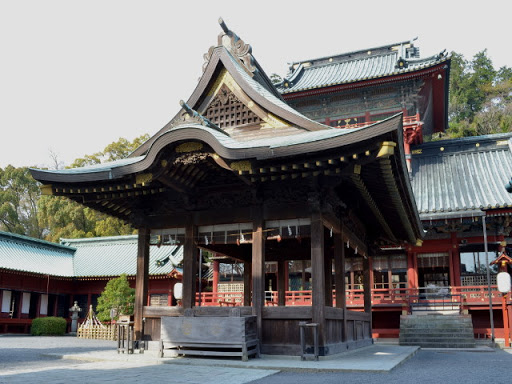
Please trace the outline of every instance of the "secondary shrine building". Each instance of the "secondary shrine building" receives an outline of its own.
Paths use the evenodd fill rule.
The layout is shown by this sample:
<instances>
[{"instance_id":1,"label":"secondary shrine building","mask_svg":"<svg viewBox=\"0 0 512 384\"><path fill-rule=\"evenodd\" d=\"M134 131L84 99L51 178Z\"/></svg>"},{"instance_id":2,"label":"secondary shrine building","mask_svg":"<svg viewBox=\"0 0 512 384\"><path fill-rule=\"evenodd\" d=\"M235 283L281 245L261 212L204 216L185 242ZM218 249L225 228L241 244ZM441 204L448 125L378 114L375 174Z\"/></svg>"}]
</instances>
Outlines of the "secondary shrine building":
<instances>
[{"instance_id":1,"label":"secondary shrine building","mask_svg":"<svg viewBox=\"0 0 512 384\"><path fill-rule=\"evenodd\" d=\"M301 322L317 324L320 354L327 355L370 343L372 336L398 335L400 315L423 287L445 287L465 298L463 304L472 315L475 332L488 334L489 320L484 288L484 227L490 252L504 251L511 229L512 198L503 188L512 172L510 134L423 143L424 137L446 130L450 58L443 53L422 60L412 41L291 64L289 75L274 85L253 56L251 48L222 22L217 44L208 51L201 78L195 90L171 121L126 159L89 167L58 171L32 170L44 193L66 197L97 210L125 220L138 229L135 330L137 339L156 340L169 338L170 331L187 318L215 318L217 324L228 326L229 315L254 320L254 333L263 353L299 354ZM154 307L147 304L150 243L163 247L183 245L183 306ZM241 292L218 292L218 263L240 264ZM212 292L198 294L198 266L201 249L215 254Z\"/></svg>"}]
</instances>

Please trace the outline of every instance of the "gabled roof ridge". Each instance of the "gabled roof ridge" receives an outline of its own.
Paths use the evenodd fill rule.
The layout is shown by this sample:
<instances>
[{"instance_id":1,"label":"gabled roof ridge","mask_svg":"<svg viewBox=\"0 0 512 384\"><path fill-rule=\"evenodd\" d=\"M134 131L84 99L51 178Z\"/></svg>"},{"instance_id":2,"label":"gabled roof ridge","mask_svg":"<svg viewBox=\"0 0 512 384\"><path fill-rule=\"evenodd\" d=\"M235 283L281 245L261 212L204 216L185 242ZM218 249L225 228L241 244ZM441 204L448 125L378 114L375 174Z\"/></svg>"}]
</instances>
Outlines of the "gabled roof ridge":
<instances>
[{"instance_id":1,"label":"gabled roof ridge","mask_svg":"<svg viewBox=\"0 0 512 384\"><path fill-rule=\"evenodd\" d=\"M76 250L75 248L65 245L48 241L27 236L4 231L0 231L0 237L4 237L8 240L15 241L21 243L36 245L36 246L48 248L54 248L72 253Z\"/></svg>"},{"instance_id":2,"label":"gabled roof ridge","mask_svg":"<svg viewBox=\"0 0 512 384\"><path fill-rule=\"evenodd\" d=\"M337 58L350 55L361 54L369 51L380 50L387 48L391 48L395 46L398 46L406 44L410 44L412 41L407 39L406 41L389 44L385 44L385 45L352 51L344 52L337 54L314 58L296 61L289 64L291 66L298 64L309 62L328 60L332 57L333 61ZM369 57L373 57L370 54ZM398 52L396 51L390 51L393 52ZM374 55L377 56L378 54Z\"/></svg>"},{"instance_id":3,"label":"gabled roof ridge","mask_svg":"<svg viewBox=\"0 0 512 384\"><path fill-rule=\"evenodd\" d=\"M137 240L138 235L130 235L108 236L101 237L81 238L60 238L60 243L64 246L69 247L65 244L77 244L84 243L82 244L91 243L96 243L98 244L103 243L107 243L111 244L114 243L127 242Z\"/></svg>"},{"instance_id":4,"label":"gabled roof ridge","mask_svg":"<svg viewBox=\"0 0 512 384\"><path fill-rule=\"evenodd\" d=\"M455 145L459 143L469 144L473 142L492 141L498 139L512 139L512 132L507 132L505 133L489 134L487 135L471 136L456 138L451 138L440 140L425 142L422 144L414 146L414 148L428 148L437 146L442 145Z\"/></svg>"}]
</instances>

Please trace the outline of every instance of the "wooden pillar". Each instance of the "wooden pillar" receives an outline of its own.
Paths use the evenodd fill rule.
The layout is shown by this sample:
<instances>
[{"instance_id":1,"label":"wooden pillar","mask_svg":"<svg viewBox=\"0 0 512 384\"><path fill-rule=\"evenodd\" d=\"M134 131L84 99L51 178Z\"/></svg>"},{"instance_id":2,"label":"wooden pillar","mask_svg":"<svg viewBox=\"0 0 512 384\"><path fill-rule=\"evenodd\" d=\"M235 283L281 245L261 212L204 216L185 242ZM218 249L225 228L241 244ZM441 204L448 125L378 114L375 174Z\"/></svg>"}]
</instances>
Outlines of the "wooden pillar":
<instances>
[{"instance_id":1,"label":"wooden pillar","mask_svg":"<svg viewBox=\"0 0 512 384\"><path fill-rule=\"evenodd\" d=\"M252 313L257 316L257 330L260 343L263 341L262 326L262 312L264 304L265 284L265 240L263 232L264 226L264 221L260 210L256 210L253 216L253 231L252 254Z\"/></svg>"},{"instance_id":2,"label":"wooden pillar","mask_svg":"<svg viewBox=\"0 0 512 384\"><path fill-rule=\"evenodd\" d=\"M212 285L213 283L212 291L214 294L218 292L219 274L220 264L219 260L214 260L213 263L213 280Z\"/></svg>"},{"instance_id":3,"label":"wooden pillar","mask_svg":"<svg viewBox=\"0 0 512 384\"><path fill-rule=\"evenodd\" d=\"M289 290L289 263L287 260L284 265L285 284L285 292Z\"/></svg>"},{"instance_id":4,"label":"wooden pillar","mask_svg":"<svg viewBox=\"0 0 512 384\"><path fill-rule=\"evenodd\" d=\"M369 270L370 289L370 291L371 293L374 288L375 281L374 277L373 260L373 256L368 256L368 260L369 266L368 264Z\"/></svg>"},{"instance_id":5,"label":"wooden pillar","mask_svg":"<svg viewBox=\"0 0 512 384\"><path fill-rule=\"evenodd\" d=\"M285 306L286 296L286 290L285 283L287 278L285 274L285 264L288 264L288 261L278 261L278 266L277 264L278 270L277 284L278 296L278 306Z\"/></svg>"},{"instance_id":6,"label":"wooden pillar","mask_svg":"<svg viewBox=\"0 0 512 384\"><path fill-rule=\"evenodd\" d=\"M460 276L461 272L460 259L460 253L459 246L457 238L457 233L452 231L451 235L452 245L453 257L452 255L453 263L454 277L452 286L460 286L461 284L461 280Z\"/></svg>"},{"instance_id":7,"label":"wooden pillar","mask_svg":"<svg viewBox=\"0 0 512 384\"><path fill-rule=\"evenodd\" d=\"M324 328L325 318L325 269L324 265L325 261L324 250L324 227L321 213L313 207L313 211L311 217L311 261L312 293L312 321L319 324L319 346L325 346L325 332Z\"/></svg>"},{"instance_id":8,"label":"wooden pillar","mask_svg":"<svg viewBox=\"0 0 512 384\"><path fill-rule=\"evenodd\" d=\"M325 305L329 307L333 307L333 300L332 277L332 260L330 257L326 256L324 261L325 295Z\"/></svg>"},{"instance_id":9,"label":"wooden pillar","mask_svg":"<svg viewBox=\"0 0 512 384\"><path fill-rule=\"evenodd\" d=\"M145 227L138 229L138 239L137 264L135 294L134 317L134 340L142 340L143 334L143 310L147 298L149 275L148 273L149 269L149 251L150 229ZM89 301L89 294L88 296L88 303Z\"/></svg>"},{"instance_id":10,"label":"wooden pillar","mask_svg":"<svg viewBox=\"0 0 512 384\"><path fill-rule=\"evenodd\" d=\"M370 276L371 278L370 269L370 261L369 256L365 258L363 258L363 274L364 296L364 311L371 314L371 306L372 308L371 299L371 281Z\"/></svg>"},{"instance_id":11,"label":"wooden pillar","mask_svg":"<svg viewBox=\"0 0 512 384\"><path fill-rule=\"evenodd\" d=\"M197 231L197 227L189 222L185 229L185 239L183 255L183 295L182 304L185 309L189 309L195 306L196 298L196 282L197 260L197 248L195 242Z\"/></svg>"},{"instance_id":12,"label":"wooden pillar","mask_svg":"<svg viewBox=\"0 0 512 384\"><path fill-rule=\"evenodd\" d=\"M57 317L59 301L59 296L57 295L55 295L54 299L54 303L53 314L51 314L55 317ZM21 311L21 305L20 307L20 313Z\"/></svg>"},{"instance_id":13,"label":"wooden pillar","mask_svg":"<svg viewBox=\"0 0 512 384\"><path fill-rule=\"evenodd\" d=\"M342 341L347 341L347 319L346 296L345 273L345 249L343 241L341 234L336 234L334 240L334 255L335 273L336 303L336 307L343 309L343 320Z\"/></svg>"},{"instance_id":14,"label":"wooden pillar","mask_svg":"<svg viewBox=\"0 0 512 384\"><path fill-rule=\"evenodd\" d=\"M245 260L244 265L244 300L243 305L246 306L251 306L251 296L252 274L252 266L251 262Z\"/></svg>"}]
</instances>

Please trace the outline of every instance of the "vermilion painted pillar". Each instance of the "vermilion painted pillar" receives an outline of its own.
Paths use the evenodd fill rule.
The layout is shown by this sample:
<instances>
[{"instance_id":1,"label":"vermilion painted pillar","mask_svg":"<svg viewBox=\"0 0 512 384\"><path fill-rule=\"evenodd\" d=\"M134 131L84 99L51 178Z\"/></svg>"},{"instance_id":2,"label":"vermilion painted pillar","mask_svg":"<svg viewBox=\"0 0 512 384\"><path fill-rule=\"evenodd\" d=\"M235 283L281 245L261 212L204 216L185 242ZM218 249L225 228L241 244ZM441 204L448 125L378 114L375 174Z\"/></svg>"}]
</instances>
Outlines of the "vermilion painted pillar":
<instances>
[{"instance_id":1,"label":"vermilion painted pillar","mask_svg":"<svg viewBox=\"0 0 512 384\"><path fill-rule=\"evenodd\" d=\"M417 288L417 282L416 278L417 274L417 270L415 270L415 264L414 259L415 255L412 251L408 250L407 253L407 274L408 288Z\"/></svg>"},{"instance_id":2,"label":"vermilion painted pillar","mask_svg":"<svg viewBox=\"0 0 512 384\"><path fill-rule=\"evenodd\" d=\"M219 276L220 263L219 260L214 260L213 263L213 284L212 291L213 293L217 293L218 292Z\"/></svg>"},{"instance_id":3,"label":"vermilion painted pillar","mask_svg":"<svg viewBox=\"0 0 512 384\"><path fill-rule=\"evenodd\" d=\"M452 246L451 248L453 252L452 258L453 262L453 274L454 274L452 286L459 286L461 285L460 270L460 253L459 246L457 238L457 234L455 232L451 233L451 240Z\"/></svg>"}]
</instances>

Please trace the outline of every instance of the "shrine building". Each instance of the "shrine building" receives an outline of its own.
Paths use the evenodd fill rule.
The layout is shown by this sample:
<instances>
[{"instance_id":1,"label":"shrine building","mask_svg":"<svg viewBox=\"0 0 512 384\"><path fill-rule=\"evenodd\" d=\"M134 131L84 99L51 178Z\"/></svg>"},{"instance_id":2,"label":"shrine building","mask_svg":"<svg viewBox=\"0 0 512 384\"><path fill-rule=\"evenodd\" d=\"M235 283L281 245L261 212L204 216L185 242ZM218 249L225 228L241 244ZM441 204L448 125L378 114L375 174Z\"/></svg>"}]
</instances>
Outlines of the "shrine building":
<instances>
[{"instance_id":1,"label":"shrine building","mask_svg":"<svg viewBox=\"0 0 512 384\"><path fill-rule=\"evenodd\" d=\"M262 353L300 355L303 324L311 324L317 332L320 356L368 345L374 337L398 337L402 317L431 292L447 292L452 306L469 315L475 337L490 337L489 305L502 303L495 286L495 271L488 282L486 256L492 260L507 249L512 229L512 197L504 187L512 172L511 133L431 142L448 127L448 95L450 57L444 52L422 59L413 40L337 55L291 63L289 72L280 82L273 84L253 55L252 48L222 22L217 44L207 52L201 78L194 91L171 121L126 159L82 168L50 171L31 169L33 177L42 183L43 194L66 197L92 209L120 218L138 230L136 258L136 301L134 323L136 340L172 342L176 331L186 323L198 337L198 345L216 336L198 330L210 321L217 325L211 329L230 328L234 317L243 322ZM166 280L167 305L150 305L152 249L178 249L183 251L181 306L172 301L174 281ZM220 289L218 266L222 264L237 265L241 277L236 289ZM212 291L204 292L200 267L204 251L213 256ZM504 334L499 310L493 308L497 336Z\"/></svg>"}]
</instances>

